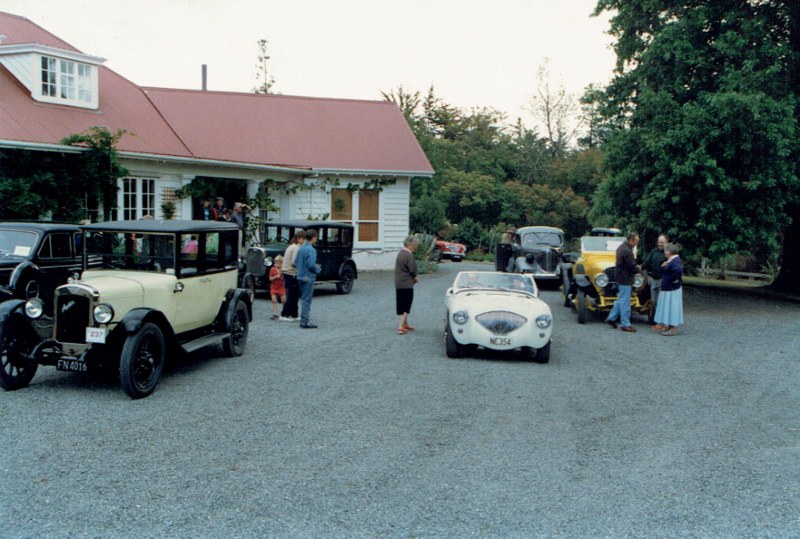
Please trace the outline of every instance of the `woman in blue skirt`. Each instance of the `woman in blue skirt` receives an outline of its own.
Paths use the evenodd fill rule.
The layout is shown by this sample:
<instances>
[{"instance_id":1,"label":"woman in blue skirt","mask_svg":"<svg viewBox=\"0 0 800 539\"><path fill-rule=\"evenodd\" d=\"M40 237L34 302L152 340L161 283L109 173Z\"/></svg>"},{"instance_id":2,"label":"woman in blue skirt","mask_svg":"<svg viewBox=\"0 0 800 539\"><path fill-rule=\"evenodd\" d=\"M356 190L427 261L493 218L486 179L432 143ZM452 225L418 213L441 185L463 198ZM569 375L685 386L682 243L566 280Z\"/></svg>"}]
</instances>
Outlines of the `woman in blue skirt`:
<instances>
[{"instance_id":1,"label":"woman in blue skirt","mask_svg":"<svg viewBox=\"0 0 800 539\"><path fill-rule=\"evenodd\" d=\"M683 321L682 276L682 264L678 255L679 245L670 242L665 248L667 259L662 265L663 269L661 289L654 318L657 325L653 328L660 331L661 335L668 336L673 336L677 334L677 326L682 325Z\"/></svg>"}]
</instances>

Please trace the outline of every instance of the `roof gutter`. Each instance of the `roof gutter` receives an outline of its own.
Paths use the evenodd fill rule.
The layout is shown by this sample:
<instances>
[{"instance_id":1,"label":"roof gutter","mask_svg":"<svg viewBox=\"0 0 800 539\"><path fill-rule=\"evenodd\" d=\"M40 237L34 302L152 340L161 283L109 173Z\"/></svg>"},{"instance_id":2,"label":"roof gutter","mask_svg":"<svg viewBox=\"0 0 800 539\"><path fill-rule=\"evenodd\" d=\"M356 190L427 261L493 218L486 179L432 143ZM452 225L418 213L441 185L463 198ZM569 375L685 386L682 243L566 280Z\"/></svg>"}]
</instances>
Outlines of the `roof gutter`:
<instances>
[{"instance_id":1,"label":"roof gutter","mask_svg":"<svg viewBox=\"0 0 800 539\"><path fill-rule=\"evenodd\" d=\"M311 168L313 174L326 175L354 175L373 176L377 175L386 176L398 176L421 177L431 177L436 173L431 171L397 170L365 169L346 169L324 168Z\"/></svg>"},{"instance_id":2,"label":"roof gutter","mask_svg":"<svg viewBox=\"0 0 800 539\"><path fill-rule=\"evenodd\" d=\"M431 171L361 169L315 168L307 167L286 167L216 160L125 151L117 151L119 156L125 158L167 162L192 165L219 166L223 167L295 174L345 175L360 176L384 176L431 177L435 173ZM46 151L76 154L89 150L83 147L46 143L39 143L9 140L0 140L0 148Z\"/></svg>"},{"instance_id":3,"label":"roof gutter","mask_svg":"<svg viewBox=\"0 0 800 539\"><path fill-rule=\"evenodd\" d=\"M310 171L310 167L285 167L270 165L264 165L249 163L244 163L220 160L203 159L188 157L174 156L124 151L118 151L118 156L130 159L140 159L185 164L190 164L218 166L230 168L234 168L300 174L306 174Z\"/></svg>"},{"instance_id":4,"label":"roof gutter","mask_svg":"<svg viewBox=\"0 0 800 539\"><path fill-rule=\"evenodd\" d=\"M28 150L51 151L63 153L70 153L77 154L86 150L86 148L56 144L18 141L8 140L0 140L0 148Z\"/></svg>"}]
</instances>

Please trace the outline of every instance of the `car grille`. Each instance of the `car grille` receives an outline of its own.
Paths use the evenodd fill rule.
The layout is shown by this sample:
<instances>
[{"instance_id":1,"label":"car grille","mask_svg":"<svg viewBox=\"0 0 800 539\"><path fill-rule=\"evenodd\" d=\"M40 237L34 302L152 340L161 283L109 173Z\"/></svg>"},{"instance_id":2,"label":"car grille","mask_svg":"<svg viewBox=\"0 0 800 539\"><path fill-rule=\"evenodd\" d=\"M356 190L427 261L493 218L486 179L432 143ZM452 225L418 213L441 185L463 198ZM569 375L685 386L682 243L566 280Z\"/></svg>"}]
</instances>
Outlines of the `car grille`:
<instances>
[{"instance_id":1,"label":"car grille","mask_svg":"<svg viewBox=\"0 0 800 539\"><path fill-rule=\"evenodd\" d=\"M489 331L497 335L505 335L514 331L527 322L526 318L517 314L505 311L492 311L475 316L478 323Z\"/></svg>"},{"instance_id":2,"label":"car grille","mask_svg":"<svg viewBox=\"0 0 800 539\"><path fill-rule=\"evenodd\" d=\"M608 277L609 281L607 285L603 288L603 295L610 297L615 297L619 295L619 288L617 280L616 269L615 267L609 267L604 272Z\"/></svg>"},{"instance_id":3,"label":"car grille","mask_svg":"<svg viewBox=\"0 0 800 539\"><path fill-rule=\"evenodd\" d=\"M56 299L55 325L56 331L56 340L60 342L77 343L85 343L86 328L89 321L91 301L87 296L66 293L58 295Z\"/></svg>"},{"instance_id":4,"label":"car grille","mask_svg":"<svg viewBox=\"0 0 800 539\"><path fill-rule=\"evenodd\" d=\"M526 261L530 264L536 263L542 270L548 273L552 273L555 272L558 262L558 252L549 249L547 250L533 252L526 255Z\"/></svg>"},{"instance_id":5,"label":"car grille","mask_svg":"<svg viewBox=\"0 0 800 539\"><path fill-rule=\"evenodd\" d=\"M9 284L11 274L13 270L13 268L8 268L6 269L0 269L0 285L4 286L8 286Z\"/></svg>"}]
</instances>

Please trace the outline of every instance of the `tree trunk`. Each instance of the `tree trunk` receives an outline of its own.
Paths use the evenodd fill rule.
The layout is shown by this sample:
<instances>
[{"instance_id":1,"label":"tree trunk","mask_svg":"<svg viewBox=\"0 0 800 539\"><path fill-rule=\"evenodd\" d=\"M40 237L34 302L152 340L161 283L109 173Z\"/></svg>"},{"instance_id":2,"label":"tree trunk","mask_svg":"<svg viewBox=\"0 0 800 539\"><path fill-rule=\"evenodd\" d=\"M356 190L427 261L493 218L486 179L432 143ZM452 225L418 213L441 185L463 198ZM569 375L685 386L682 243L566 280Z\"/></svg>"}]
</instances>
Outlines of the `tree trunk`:
<instances>
[{"instance_id":1,"label":"tree trunk","mask_svg":"<svg viewBox=\"0 0 800 539\"><path fill-rule=\"evenodd\" d=\"M787 212L793 221L784 232L781 270L772 287L783 291L800 293L800 248L797 241L800 236L800 202L795 201ZM790 48L794 53L793 63L789 66L789 73L790 87L796 91L800 82L800 3L795 0L782 3L787 7L789 39ZM796 125L800 126L800 102L795 109ZM800 163L796 170L796 174L800 179ZM793 156L794 162L798 163L798 155ZM796 199L800 197L800 193L795 193Z\"/></svg>"},{"instance_id":2,"label":"tree trunk","mask_svg":"<svg viewBox=\"0 0 800 539\"><path fill-rule=\"evenodd\" d=\"M800 208L795 207L795 211L789 214L794 216L792 224L788 226L784 233L781 268L779 274L771 287L786 292L800 293L800 245L798 245L797 238L800 238Z\"/></svg>"}]
</instances>

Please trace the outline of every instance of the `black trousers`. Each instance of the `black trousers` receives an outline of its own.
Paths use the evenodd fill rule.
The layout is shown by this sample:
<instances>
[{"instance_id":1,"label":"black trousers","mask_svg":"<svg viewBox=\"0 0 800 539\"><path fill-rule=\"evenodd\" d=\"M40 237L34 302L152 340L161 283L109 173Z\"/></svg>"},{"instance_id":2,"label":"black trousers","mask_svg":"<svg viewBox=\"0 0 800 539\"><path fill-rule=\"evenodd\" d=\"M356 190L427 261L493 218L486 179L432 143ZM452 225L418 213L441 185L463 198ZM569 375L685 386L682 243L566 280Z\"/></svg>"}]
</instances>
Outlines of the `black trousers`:
<instances>
[{"instance_id":1,"label":"black trousers","mask_svg":"<svg viewBox=\"0 0 800 539\"><path fill-rule=\"evenodd\" d=\"M282 310L281 316L286 317L291 317L295 318L299 317L299 313L298 304L300 296L300 291L298 282L296 277L288 274L284 274L284 279L287 296L286 302Z\"/></svg>"}]
</instances>

